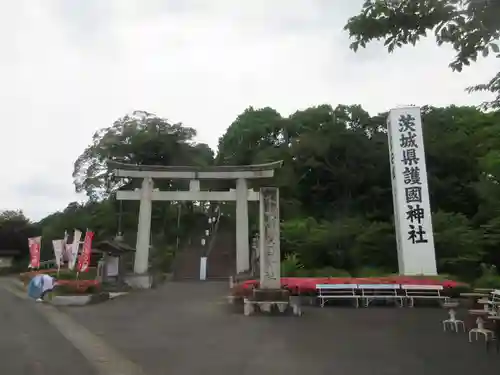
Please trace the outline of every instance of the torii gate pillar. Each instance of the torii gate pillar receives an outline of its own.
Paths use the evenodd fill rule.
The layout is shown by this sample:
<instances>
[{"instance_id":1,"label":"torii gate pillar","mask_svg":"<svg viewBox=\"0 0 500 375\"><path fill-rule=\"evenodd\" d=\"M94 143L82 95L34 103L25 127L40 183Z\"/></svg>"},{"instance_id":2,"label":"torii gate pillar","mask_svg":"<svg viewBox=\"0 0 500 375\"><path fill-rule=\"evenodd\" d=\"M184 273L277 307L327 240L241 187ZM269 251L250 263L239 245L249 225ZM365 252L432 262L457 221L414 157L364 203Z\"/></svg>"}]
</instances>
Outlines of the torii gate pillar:
<instances>
[{"instance_id":1,"label":"torii gate pillar","mask_svg":"<svg viewBox=\"0 0 500 375\"><path fill-rule=\"evenodd\" d=\"M138 222L138 227L136 243L136 251L134 263L134 273L138 275L144 275L148 273L149 264L149 258L151 225L152 203L152 196L154 184L152 178L147 177L143 179L140 194L140 204Z\"/></svg>"}]
</instances>

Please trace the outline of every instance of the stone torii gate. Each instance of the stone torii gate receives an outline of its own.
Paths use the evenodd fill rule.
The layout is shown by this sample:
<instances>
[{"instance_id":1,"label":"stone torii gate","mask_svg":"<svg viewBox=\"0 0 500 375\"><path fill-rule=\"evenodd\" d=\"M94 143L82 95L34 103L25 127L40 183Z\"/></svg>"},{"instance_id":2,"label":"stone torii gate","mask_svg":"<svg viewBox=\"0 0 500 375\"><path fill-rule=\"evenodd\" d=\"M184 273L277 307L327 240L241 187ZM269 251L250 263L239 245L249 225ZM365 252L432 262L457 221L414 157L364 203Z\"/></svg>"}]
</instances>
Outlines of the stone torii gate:
<instances>
[{"instance_id":1,"label":"stone torii gate","mask_svg":"<svg viewBox=\"0 0 500 375\"><path fill-rule=\"evenodd\" d=\"M133 191L117 191L117 200L139 200L140 204L134 270L134 276L130 281L135 287L144 288L150 287L151 281L148 271L150 240L152 201L236 201L236 274L249 270L249 246L248 201L260 201L260 224L259 228L260 236L259 250L260 254L260 276L261 288L276 289L280 288L279 209L279 193L277 188L263 188L258 192L248 189L248 179L254 179L273 178L274 170L282 165L281 161L266 164L239 166L217 166L203 167L181 166L150 166L129 164L109 161L108 165L114 172L117 177L128 178L142 178L142 187ZM189 191L159 191L154 188L153 179L189 179ZM209 180L236 180L236 188L228 191L204 191L200 189L200 183L202 179Z\"/></svg>"}]
</instances>

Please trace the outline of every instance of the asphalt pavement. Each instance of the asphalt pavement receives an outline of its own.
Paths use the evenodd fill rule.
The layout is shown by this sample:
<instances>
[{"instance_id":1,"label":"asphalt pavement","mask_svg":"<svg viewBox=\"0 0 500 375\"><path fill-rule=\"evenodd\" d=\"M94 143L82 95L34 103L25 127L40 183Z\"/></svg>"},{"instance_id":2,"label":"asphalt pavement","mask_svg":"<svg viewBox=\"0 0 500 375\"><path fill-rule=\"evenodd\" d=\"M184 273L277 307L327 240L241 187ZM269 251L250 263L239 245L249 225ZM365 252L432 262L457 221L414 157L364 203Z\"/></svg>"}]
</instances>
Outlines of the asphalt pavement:
<instances>
[{"instance_id":1,"label":"asphalt pavement","mask_svg":"<svg viewBox=\"0 0 500 375\"><path fill-rule=\"evenodd\" d=\"M492 350L486 352L484 340L469 344L466 333L443 332L441 321L447 318L447 311L438 307L399 308L392 306L386 307L354 308L350 306L306 307L303 317L245 316L228 312L225 296L228 292L227 283L207 282L180 282L165 284L154 290L135 293L106 303L65 310L74 320L100 337L131 361L137 364L149 375L181 374L192 375L250 374L269 375L332 375L357 375L361 374L380 375L438 375L446 374L461 375L494 373L500 369L500 354ZM462 318L466 312L460 311L458 316Z\"/></svg>"},{"instance_id":2,"label":"asphalt pavement","mask_svg":"<svg viewBox=\"0 0 500 375\"><path fill-rule=\"evenodd\" d=\"M4 375L97 375L96 371L80 352L53 327L40 312L34 301L19 298L0 286L0 374Z\"/></svg>"},{"instance_id":3,"label":"asphalt pavement","mask_svg":"<svg viewBox=\"0 0 500 375\"><path fill-rule=\"evenodd\" d=\"M60 309L21 298L0 287L0 375L85 375L127 375L204 374L319 375L326 374L353 375L361 374L386 375L454 374L489 373L500 368L500 354L493 351L486 352L484 342L469 343L466 333L443 333L441 323L447 314L442 308L417 308L375 307L355 309L351 307L306 308L304 317L248 317L228 311L224 297L227 293L227 283L168 283L154 290L139 292L102 304Z\"/></svg>"}]
</instances>

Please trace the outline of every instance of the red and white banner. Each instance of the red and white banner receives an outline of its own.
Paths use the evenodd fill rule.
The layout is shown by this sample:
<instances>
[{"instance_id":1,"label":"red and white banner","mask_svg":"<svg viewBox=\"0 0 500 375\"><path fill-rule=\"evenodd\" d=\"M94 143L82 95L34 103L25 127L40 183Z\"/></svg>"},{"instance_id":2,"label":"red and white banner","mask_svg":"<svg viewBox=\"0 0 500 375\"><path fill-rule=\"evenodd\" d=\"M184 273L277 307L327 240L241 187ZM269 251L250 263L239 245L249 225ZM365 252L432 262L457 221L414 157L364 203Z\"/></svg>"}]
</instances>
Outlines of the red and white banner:
<instances>
[{"instance_id":1,"label":"red and white banner","mask_svg":"<svg viewBox=\"0 0 500 375\"><path fill-rule=\"evenodd\" d=\"M40 236L38 237L28 238L28 242L30 255L30 262L29 267L34 268L39 268L40 266L40 259L41 241L42 237Z\"/></svg>"},{"instance_id":2,"label":"red and white banner","mask_svg":"<svg viewBox=\"0 0 500 375\"><path fill-rule=\"evenodd\" d=\"M77 271L80 272L84 272L88 271L89 266L90 262L92 247L92 241L94 234L94 232L90 231L87 230L85 237L82 251L78 260L78 264Z\"/></svg>"}]
</instances>

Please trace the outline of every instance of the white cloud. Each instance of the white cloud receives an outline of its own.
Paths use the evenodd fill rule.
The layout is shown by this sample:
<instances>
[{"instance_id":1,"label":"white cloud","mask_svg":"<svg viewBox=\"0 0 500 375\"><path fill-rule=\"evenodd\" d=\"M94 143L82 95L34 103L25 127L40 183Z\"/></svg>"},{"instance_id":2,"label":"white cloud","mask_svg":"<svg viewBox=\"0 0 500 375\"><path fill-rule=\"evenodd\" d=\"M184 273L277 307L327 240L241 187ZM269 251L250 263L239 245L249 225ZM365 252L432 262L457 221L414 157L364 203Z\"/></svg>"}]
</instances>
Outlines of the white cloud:
<instances>
[{"instance_id":1,"label":"white cloud","mask_svg":"<svg viewBox=\"0 0 500 375\"><path fill-rule=\"evenodd\" d=\"M447 65L453 54L450 50L436 47L432 39L416 48L407 47L389 56L381 46L374 45L356 54L348 49L348 36L341 30L349 16L356 13L362 1L328 0L248 0L235 2L230 0L107 0L19 0L0 4L0 42L3 47L0 74L0 97L3 107L0 143L3 183L0 187L0 209L23 209L32 219L38 219L50 212L64 208L69 201L79 199L73 191L71 175L74 161L87 145L96 129L108 126L117 118L134 109L144 109L196 128L200 139L215 148L218 138L241 111L248 106L272 106L285 115L300 108L325 103L359 103L372 112L382 111L399 104L477 104L488 97L481 95L468 96L463 90L467 85L488 80L498 68L494 59L481 61L461 74L451 72Z\"/></svg>"}]
</instances>

